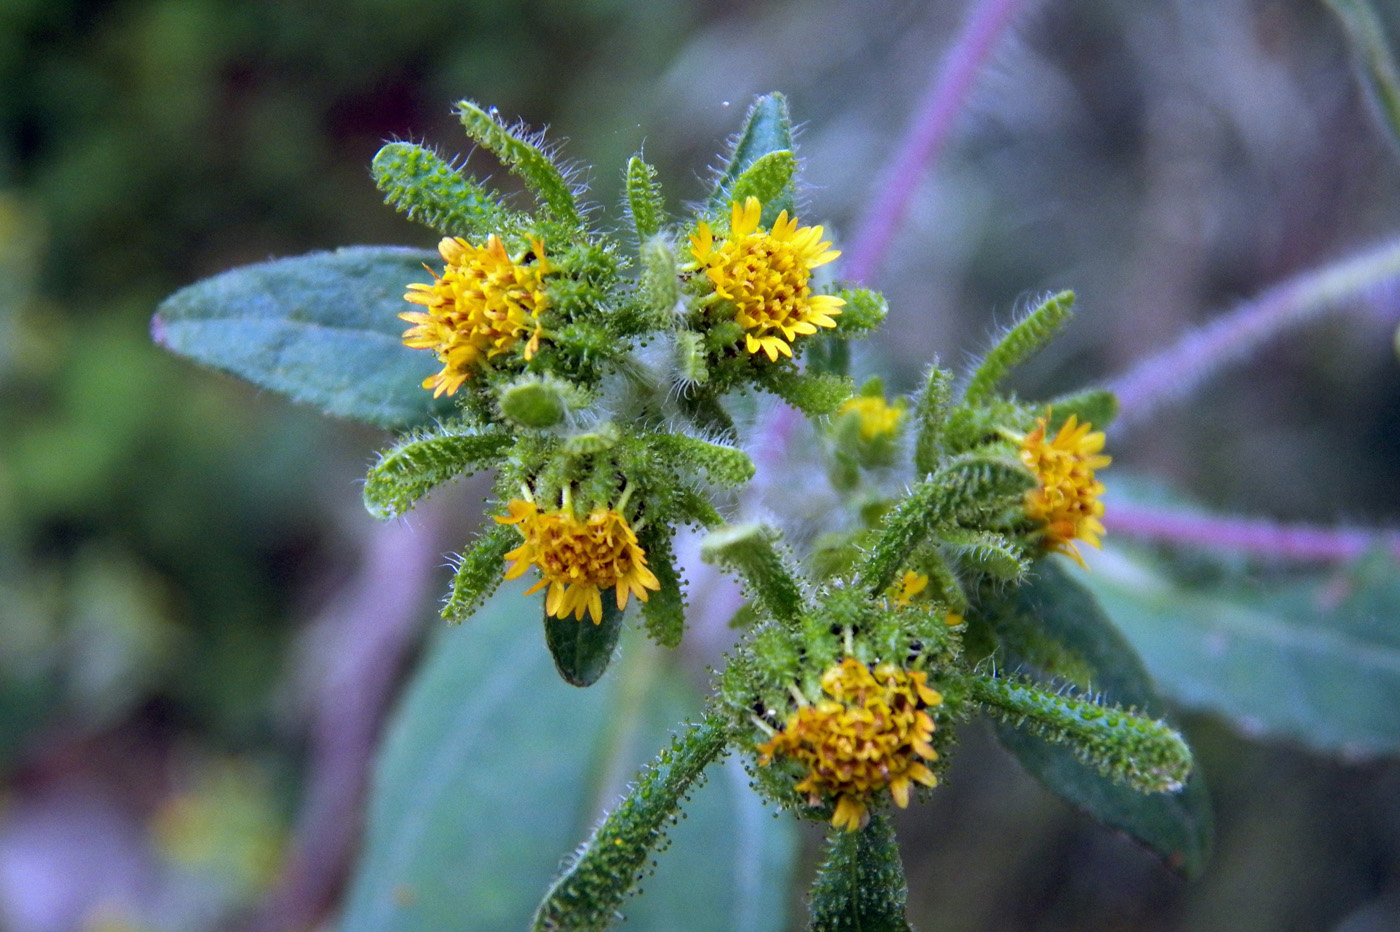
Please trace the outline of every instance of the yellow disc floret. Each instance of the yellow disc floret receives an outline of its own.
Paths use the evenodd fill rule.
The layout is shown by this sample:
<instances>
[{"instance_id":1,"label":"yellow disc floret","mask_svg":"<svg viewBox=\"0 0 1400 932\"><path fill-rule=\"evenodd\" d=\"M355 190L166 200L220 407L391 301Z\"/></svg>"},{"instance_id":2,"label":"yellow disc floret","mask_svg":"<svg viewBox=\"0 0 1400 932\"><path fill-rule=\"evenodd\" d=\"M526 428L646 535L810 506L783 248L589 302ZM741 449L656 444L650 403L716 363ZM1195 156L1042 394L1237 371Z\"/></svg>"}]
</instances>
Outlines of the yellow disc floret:
<instances>
[{"instance_id":1,"label":"yellow disc floret","mask_svg":"<svg viewBox=\"0 0 1400 932\"><path fill-rule=\"evenodd\" d=\"M878 664L873 670L849 656L823 674L820 682L825 696L814 704L803 703L789 718L784 729L758 748L761 766L769 764L776 756L785 755L807 766L807 776L794 787L814 806L835 798L832 826L853 831L868 823L868 804L874 793L887 787L896 806L907 807L912 783L933 787L937 777L923 762L938 758L931 742L935 723L926 709L942 704L942 696L926 684L926 673L905 671L891 664Z\"/></svg>"},{"instance_id":2,"label":"yellow disc floret","mask_svg":"<svg viewBox=\"0 0 1400 932\"><path fill-rule=\"evenodd\" d=\"M531 261L514 261L507 253L501 240L493 233L480 248L459 237L442 238L438 249L446 265L441 277L428 268L435 280L432 284L411 283L404 299L427 310L402 312L399 317L415 325L402 334L405 346L433 351L444 368L424 381L422 387L434 389L434 396L451 395L479 370L489 368L489 360L510 350L523 335L532 333L525 355L529 360L541 334L538 315L549 305L542 278L550 271L541 240L532 240Z\"/></svg>"},{"instance_id":3,"label":"yellow disc floret","mask_svg":"<svg viewBox=\"0 0 1400 932\"><path fill-rule=\"evenodd\" d=\"M802 227L783 210L767 232L760 227L761 202L750 196L743 204L733 203L729 233L717 243L708 223L702 221L690 240L692 254L709 279L718 297L734 306L735 320L744 328L747 351L751 354L764 353L774 362L780 355L792 357L791 343L797 336L815 333L818 327L833 328L845 300L833 295L812 295L809 283L811 270L834 260L841 253L829 249L830 243L821 241L823 227Z\"/></svg>"},{"instance_id":4,"label":"yellow disc floret","mask_svg":"<svg viewBox=\"0 0 1400 932\"><path fill-rule=\"evenodd\" d=\"M572 613L580 621L587 612L595 625L602 621L602 590L613 588L618 609L625 609L631 594L646 602L650 591L661 589L658 579L646 565L646 555L628 521L618 512L601 506L593 508L583 520L577 517L568 501L560 509L541 512L532 501L513 499L508 504L509 515L494 518L498 523L515 525L525 539L519 547L505 555L506 561L514 561L505 572L505 579L516 579L534 565L541 573L540 581L526 592L527 596L548 586L545 609L550 616L563 619Z\"/></svg>"},{"instance_id":5,"label":"yellow disc floret","mask_svg":"<svg viewBox=\"0 0 1400 932\"><path fill-rule=\"evenodd\" d=\"M1020 458L1039 480L1039 486L1026 494L1025 505L1027 516L1041 527L1046 548L1069 556L1082 565L1083 560L1074 542L1079 539L1094 547L1100 547L1099 537L1105 530L1100 520L1104 511L1100 497L1104 491L1104 485L1095 478L1095 471L1108 465L1112 458L1100 454L1106 438L1102 432L1093 432L1090 423L1079 423L1076 416L1070 415L1052 440L1046 440L1047 420L1040 417L1035 428L1022 439Z\"/></svg>"}]
</instances>

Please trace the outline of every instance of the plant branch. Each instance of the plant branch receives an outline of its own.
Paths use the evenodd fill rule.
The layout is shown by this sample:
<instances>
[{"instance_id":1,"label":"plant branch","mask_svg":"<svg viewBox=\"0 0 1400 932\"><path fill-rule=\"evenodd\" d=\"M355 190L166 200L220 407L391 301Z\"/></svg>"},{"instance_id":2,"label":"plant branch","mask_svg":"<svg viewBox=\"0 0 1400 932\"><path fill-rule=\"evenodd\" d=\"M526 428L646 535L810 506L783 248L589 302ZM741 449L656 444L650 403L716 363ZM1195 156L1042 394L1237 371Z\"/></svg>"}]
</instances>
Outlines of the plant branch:
<instances>
[{"instance_id":1,"label":"plant branch","mask_svg":"<svg viewBox=\"0 0 1400 932\"><path fill-rule=\"evenodd\" d=\"M847 254L845 274L850 280L866 284L875 274L897 229L902 222L920 178L944 146L980 70L1000 38L1029 0L977 0L961 31L938 66L893 161L881 175L874 200Z\"/></svg>"},{"instance_id":2,"label":"plant branch","mask_svg":"<svg viewBox=\"0 0 1400 932\"><path fill-rule=\"evenodd\" d=\"M1188 332L1175 345L1145 359L1110 382L1108 388L1118 397L1120 409L1112 430L1118 434L1148 419L1160 406L1182 400L1228 364L1241 360L1271 337L1344 306L1344 299L1400 278L1400 239L1393 239L1380 246L1319 269L1304 273L1269 289L1260 296L1204 326Z\"/></svg>"},{"instance_id":3,"label":"plant branch","mask_svg":"<svg viewBox=\"0 0 1400 932\"><path fill-rule=\"evenodd\" d=\"M1112 534L1155 542L1185 545L1300 561L1341 562L1357 558L1372 550L1383 548L1400 560L1400 532L1395 531L1349 527L1328 528L1297 524L1280 524L1263 519L1234 516L1203 515L1179 511L1115 503L1105 515L1105 523Z\"/></svg>"}]
</instances>

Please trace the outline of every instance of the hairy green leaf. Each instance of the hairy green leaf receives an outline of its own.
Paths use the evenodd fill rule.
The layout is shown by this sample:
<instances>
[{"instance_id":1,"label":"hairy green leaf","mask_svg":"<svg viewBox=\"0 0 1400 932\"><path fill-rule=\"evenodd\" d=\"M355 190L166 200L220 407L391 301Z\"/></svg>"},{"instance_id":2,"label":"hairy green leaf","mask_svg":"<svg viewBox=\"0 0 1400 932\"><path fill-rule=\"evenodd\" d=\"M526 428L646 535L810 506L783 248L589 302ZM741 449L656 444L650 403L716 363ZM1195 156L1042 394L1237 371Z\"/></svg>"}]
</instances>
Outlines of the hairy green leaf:
<instances>
[{"instance_id":1,"label":"hairy green leaf","mask_svg":"<svg viewBox=\"0 0 1400 932\"><path fill-rule=\"evenodd\" d=\"M759 383L808 416L819 417L832 414L854 393L855 383L849 376L810 372L800 372L791 365L764 365L759 375Z\"/></svg>"},{"instance_id":2,"label":"hairy green leaf","mask_svg":"<svg viewBox=\"0 0 1400 932\"><path fill-rule=\"evenodd\" d=\"M375 518L386 519L403 514L420 498L442 483L491 466L508 451L513 443L512 435L500 430L471 431L458 428L439 428L435 430L415 432L381 454L379 460L369 472L362 495L367 509Z\"/></svg>"},{"instance_id":3,"label":"hairy green leaf","mask_svg":"<svg viewBox=\"0 0 1400 932\"><path fill-rule=\"evenodd\" d=\"M460 622L468 619L495 590L502 580L505 568L504 555L519 545L521 537L514 527L493 522L458 562L448 597L441 612L443 618L451 622Z\"/></svg>"},{"instance_id":4,"label":"hairy green leaf","mask_svg":"<svg viewBox=\"0 0 1400 932\"><path fill-rule=\"evenodd\" d=\"M544 619L545 640L560 675L569 684L580 687L591 686L601 677L612 660L622 629L623 611L618 608L613 590L602 591L602 620L595 623L586 611L582 619L577 619L571 614L561 619L546 612Z\"/></svg>"},{"instance_id":5,"label":"hairy green leaf","mask_svg":"<svg viewBox=\"0 0 1400 932\"><path fill-rule=\"evenodd\" d=\"M152 336L159 345L203 364L237 375L259 386L315 406L329 414L388 428L408 428L452 411L450 399L435 399L420 383L438 367L431 354L403 346L401 335L406 326L396 315L410 307L403 299L408 283L431 279L422 266L436 256L422 250L387 247L355 247L266 262L234 269L182 289L161 304L152 320Z\"/></svg>"},{"instance_id":6,"label":"hairy green leaf","mask_svg":"<svg viewBox=\"0 0 1400 932\"><path fill-rule=\"evenodd\" d=\"M998 384L1010 370L1042 348L1070 320L1075 295L1067 290L1047 297L1007 332L976 368L967 386L964 397L968 403L975 403L993 392Z\"/></svg>"},{"instance_id":7,"label":"hairy green leaf","mask_svg":"<svg viewBox=\"0 0 1400 932\"><path fill-rule=\"evenodd\" d=\"M876 814L864 829L854 832L835 830L829 835L825 860L818 870L811 897L812 932L911 932L905 914L907 886L898 848L889 815Z\"/></svg>"},{"instance_id":8,"label":"hairy green leaf","mask_svg":"<svg viewBox=\"0 0 1400 932\"><path fill-rule=\"evenodd\" d=\"M767 153L754 161L735 181L730 191L729 198L733 203L744 204L748 197L756 197L762 206L760 224L765 227L771 227L781 213L787 211L791 220L794 207L794 180L797 168L797 159L791 151L782 150Z\"/></svg>"},{"instance_id":9,"label":"hairy green leaf","mask_svg":"<svg viewBox=\"0 0 1400 932\"><path fill-rule=\"evenodd\" d=\"M1113 828L1122 830L1162 858L1169 867L1189 877L1199 875L1209 857L1213 826L1204 780L1197 767L1180 792L1144 794L1100 774L1078 759L1074 751L1028 732L1002 725L997 730L1001 742L1051 791ZM1083 661L1092 680L1090 692L1103 700L1159 718L1163 710L1144 668L1129 644L1108 619L1091 594L1070 577L1052 560L1041 560L1031 581L1010 597L1010 609L1041 625L1046 637L1057 641ZM1015 665L1021 658L1008 651L1003 661Z\"/></svg>"},{"instance_id":10,"label":"hairy green leaf","mask_svg":"<svg viewBox=\"0 0 1400 932\"><path fill-rule=\"evenodd\" d=\"M709 201L709 213L714 214L724 213L734 199L733 190L739 178L758 160L769 153L793 150L791 121L785 97L777 92L756 99L746 117L744 125L736 139ZM792 203L775 205L778 210L792 210Z\"/></svg>"},{"instance_id":11,"label":"hairy green leaf","mask_svg":"<svg viewBox=\"0 0 1400 932\"><path fill-rule=\"evenodd\" d=\"M725 487L736 488L748 483L754 476L755 467L748 455L736 447L713 443L683 434L657 433L649 436L648 445L656 454L669 462L683 475L695 475L703 471L711 483Z\"/></svg>"},{"instance_id":12,"label":"hairy green leaf","mask_svg":"<svg viewBox=\"0 0 1400 932\"><path fill-rule=\"evenodd\" d=\"M519 219L501 206L500 196L461 174L452 165L432 151L411 143L395 142L384 145L374 157L371 169L376 185L386 196L386 201L411 219L424 224L445 235L480 240L518 225Z\"/></svg>"},{"instance_id":13,"label":"hairy green leaf","mask_svg":"<svg viewBox=\"0 0 1400 932\"><path fill-rule=\"evenodd\" d=\"M521 126L507 127L499 118L494 108L488 111L482 109L473 102L465 100L457 104L458 114L469 136L480 145L490 151L515 174L520 177L545 207L562 221L577 226L582 224L574 194L558 168L539 146L539 136L527 134Z\"/></svg>"},{"instance_id":14,"label":"hairy green leaf","mask_svg":"<svg viewBox=\"0 0 1400 932\"><path fill-rule=\"evenodd\" d=\"M639 638L628 637L626 660L588 691L571 688L554 675L540 640L535 603L511 591L484 607L469 626L438 631L391 721L375 767L364 848L346 897L338 932L431 932L462 927L475 932L520 932L564 859L588 833L603 807L616 799L629 775L666 744L674 727L699 708L699 699L666 657ZM702 932L718 927L746 932L782 932L797 838L790 823L772 820L737 765L710 765L706 785L691 784L683 822L660 825L650 851L670 845L641 897L626 904L632 927Z\"/></svg>"},{"instance_id":15,"label":"hairy green leaf","mask_svg":"<svg viewBox=\"0 0 1400 932\"><path fill-rule=\"evenodd\" d=\"M673 648L679 645L685 629L685 604L672 543L672 529L660 521L646 525L638 534L638 542L647 556L647 566L652 570L660 585L660 590L649 593L649 598L640 607L648 635L660 645Z\"/></svg>"},{"instance_id":16,"label":"hairy green leaf","mask_svg":"<svg viewBox=\"0 0 1400 932\"><path fill-rule=\"evenodd\" d=\"M1184 705L1224 716L1249 733L1299 741L1317 750L1359 757L1400 753L1400 624L1400 584L1391 557L1382 553L1342 573L1282 585L1226 581L1205 589L1176 583L1118 546L1095 558L1085 582L1103 602L1165 692Z\"/></svg>"},{"instance_id":17,"label":"hairy green leaf","mask_svg":"<svg viewBox=\"0 0 1400 932\"><path fill-rule=\"evenodd\" d=\"M634 156L629 161L626 174L626 185L628 206L632 216L639 242L644 243L659 232L665 221L664 200L657 181L655 168L638 156Z\"/></svg>"},{"instance_id":18,"label":"hairy green leaf","mask_svg":"<svg viewBox=\"0 0 1400 932\"><path fill-rule=\"evenodd\" d=\"M773 617L786 624L797 623L806 608L801 586L785 554L780 551L778 531L758 524L729 525L712 532L701 543L701 556L706 562L717 563L735 572L744 584L748 595Z\"/></svg>"}]
</instances>

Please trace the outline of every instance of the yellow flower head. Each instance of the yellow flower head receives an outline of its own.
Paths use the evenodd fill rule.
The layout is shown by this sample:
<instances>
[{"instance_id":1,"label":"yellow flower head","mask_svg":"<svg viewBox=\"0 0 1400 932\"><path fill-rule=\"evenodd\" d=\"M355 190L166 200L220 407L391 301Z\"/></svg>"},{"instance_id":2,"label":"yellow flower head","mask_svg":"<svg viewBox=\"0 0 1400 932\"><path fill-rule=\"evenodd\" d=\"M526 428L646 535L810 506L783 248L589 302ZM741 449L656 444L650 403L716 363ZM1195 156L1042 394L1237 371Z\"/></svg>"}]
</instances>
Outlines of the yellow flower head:
<instances>
[{"instance_id":1,"label":"yellow flower head","mask_svg":"<svg viewBox=\"0 0 1400 932\"><path fill-rule=\"evenodd\" d=\"M442 239L438 247L446 266L441 277L428 268L435 280L432 284L412 283L404 299L427 310L402 312L399 317L415 325L402 334L406 347L434 350L443 370L423 381L423 387L434 389L434 396L452 395L476 370L489 368L489 359L509 351L521 336L534 331L525 352L528 360L537 347L541 331L537 316L549 305L542 279L550 270L541 240L532 241L533 263L518 264L509 257L501 240L493 234L481 248L459 237Z\"/></svg>"},{"instance_id":2,"label":"yellow flower head","mask_svg":"<svg viewBox=\"0 0 1400 932\"><path fill-rule=\"evenodd\" d=\"M881 396L858 395L845 401L838 410L838 415L852 413L859 417L861 439L868 442L880 437L891 437L896 433L905 410L901 401L891 405Z\"/></svg>"},{"instance_id":3,"label":"yellow flower head","mask_svg":"<svg viewBox=\"0 0 1400 932\"><path fill-rule=\"evenodd\" d=\"M899 584L891 587L891 594L894 598L894 606L901 608L907 607L912 604L913 598L926 589L929 583L929 576L908 569L904 574Z\"/></svg>"},{"instance_id":4,"label":"yellow flower head","mask_svg":"<svg viewBox=\"0 0 1400 932\"><path fill-rule=\"evenodd\" d=\"M541 578L526 594L532 594L547 586L546 612L560 620L572 613L577 621L587 612L595 625L602 622L602 590L614 587L617 607L624 610L631 594L646 602L650 591L661 589L656 576L647 568L645 554L625 517L610 508L596 507L581 521L567 502L561 509L541 512L533 502L514 499L508 503L509 516L496 516L497 523L516 525L525 541L504 558L513 562L504 575L507 580L522 576L533 564L540 572Z\"/></svg>"},{"instance_id":5,"label":"yellow flower head","mask_svg":"<svg viewBox=\"0 0 1400 932\"><path fill-rule=\"evenodd\" d=\"M792 357L791 342L799 335L816 333L818 327L832 328L845 300L832 295L812 295L809 283L811 270L834 260L841 253L829 250L830 242L822 242L823 227L800 227L782 211L768 232L760 228L761 202L750 196L743 205L733 204L729 233L717 244L708 223L701 222L691 240L691 252L712 283L716 295L734 306L736 320L746 331L746 348L751 355L764 351L772 362L780 355Z\"/></svg>"},{"instance_id":6,"label":"yellow flower head","mask_svg":"<svg viewBox=\"0 0 1400 932\"><path fill-rule=\"evenodd\" d=\"M1100 497L1104 491L1104 485L1095 478L1095 470L1108 466L1112 458L1100 454L1106 438L1102 432L1093 432L1090 423L1079 424L1076 416L1070 415L1052 441L1046 439L1047 419L1039 418L1035 428L1021 440L1021 459L1040 481L1038 487L1027 493L1025 506L1028 517L1042 527L1044 545L1051 550L1068 555L1083 566L1083 560L1074 542L1079 539L1095 547L1100 547L1099 536L1106 531L1100 520L1104 510Z\"/></svg>"},{"instance_id":7,"label":"yellow flower head","mask_svg":"<svg viewBox=\"0 0 1400 932\"><path fill-rule=\"evenodd\" d=\"M825 672L820 680L825 697L815 704L802 704L789 718L784 729L759 747L760 765L767 765L776 755L786 755L807 766L807 775L794 789L807 793L810 805L820 805L824 798L836 797L832 825L852 832L868 822L867 805L873 793L887 787L896 806L906 808L912 783L933 787L937 776L923 762L938 758L931 742L935 722L926 709L942 704L942 696L926 684L926 673L905 671L888 663L871 669L850 656Z\"/></svg>"}]
</instances>

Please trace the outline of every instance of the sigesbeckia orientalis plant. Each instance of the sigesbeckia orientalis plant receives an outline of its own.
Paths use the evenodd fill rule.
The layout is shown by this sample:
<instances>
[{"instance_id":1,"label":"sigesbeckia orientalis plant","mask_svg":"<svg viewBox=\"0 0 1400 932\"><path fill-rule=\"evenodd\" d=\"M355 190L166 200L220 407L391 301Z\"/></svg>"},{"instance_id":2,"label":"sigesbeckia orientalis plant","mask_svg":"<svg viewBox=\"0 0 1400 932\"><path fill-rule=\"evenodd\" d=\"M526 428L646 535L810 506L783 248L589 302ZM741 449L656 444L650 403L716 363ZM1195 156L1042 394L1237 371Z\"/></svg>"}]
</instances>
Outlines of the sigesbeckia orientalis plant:
<instances>
[{"instance_id":1,"label":"sigesbeckia orientalis plant","mask_svg":"<svg viewBox=\"0 0 1400 932\"><path fill-rule=\"evenodd\" d=\"M713 696L602 821L545 895L533 920L535 929L609 928L705 768L729 752L739 756L763 798L791 814L829 825L830 845L811 892L812 928L903 928L904 883L888 811L933 792L946 765L958 722L988 714L1008 747L1050 787L1190 873L1203 861L1209 818L1187 745L1166 721L1141 666L1067 565L1103 534L1103 429L1116 411L1112 395L1093 389L1047 401L1025 402L999 389L1005 376L1070 321L1073 295L1056 293L1033 306L963 378L934 364L913 397L888 399L878 379L858 388L846 372L846 342L869 335L888 312L879 293L839 284L838 250L796 212L797 163L785 100L777 94L757 100L722 163L709 199L678 220L663 197L654 169L638 156L627 165L626 228L605 226L538 138L467 101L457 106L468 136L518 175L534 196L535 210L520 210L425 147L391 142L374 157L373 176L391 204L442 236L436 251L358 247L239 269L176 293L157 312L156 338L171 349L341 415L405 431L368 472L364 504L380 519L401 515L436 486L473 471L494 470L493 518L460 557L442 616L467 620L505 579L527 578L519 624L542 616L547 647L562 678L581 688L597 683L614 657L631 608L651 639L669 648L683 641L688 603L673 538L684 527L703 529L702 558L737 577L748 599L734 622L744 630L713 680ZM752 394L770 394L814 421L838 501L821 534L797 547L779 527L741 519L737 495L756 472L738 410Z\"/></svg>"}]
</instances>

